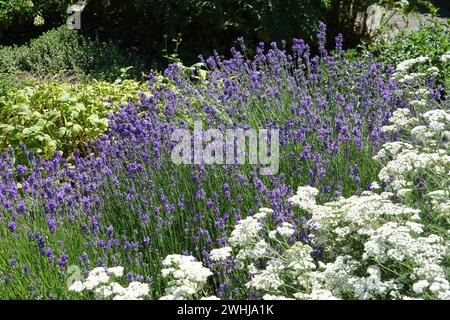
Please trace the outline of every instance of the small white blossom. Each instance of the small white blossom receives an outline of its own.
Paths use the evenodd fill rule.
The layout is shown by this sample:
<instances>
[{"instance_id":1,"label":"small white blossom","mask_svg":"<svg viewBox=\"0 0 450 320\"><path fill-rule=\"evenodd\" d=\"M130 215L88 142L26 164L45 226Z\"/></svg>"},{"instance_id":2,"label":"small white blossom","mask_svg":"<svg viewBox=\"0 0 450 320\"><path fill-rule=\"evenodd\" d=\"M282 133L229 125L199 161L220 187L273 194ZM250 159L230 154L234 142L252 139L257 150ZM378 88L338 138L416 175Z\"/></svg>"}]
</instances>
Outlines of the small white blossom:
<instances>
[{"instance_id":1,"label":"small white blossom","mask_svg":"<svg viewBox=\"0 0 450 320\"><path fill-rule=\"evenodd\" d=\"M78 292L87 291L91 291L95 293L97 298L102 299L125 300L141 300L149 295L149 288L148 284L137 282L131 282L128 287L124 287L116 282L111 282L108 273L114 276L120 277L123 274L124 268L120 266L107 269L102 267L97 267L90 271L87 277L84 281L76 281L69 287L69 291Z\"/></svg>"},{"instance_id":2,"label":"small white blossom","mask_svg":"<svg viewBox=\"0 0 450 320\"><path fill-rule=\"evenodd\" d=\"M430 285L428 281L426 280L421 280L413 284L413 289L416 294L422 294L425 288L426 289Z\"/></svg>"},{"instance_id":3,"label":"small white blossom","mask_svg":"<svg viewBox=\"0 0 450 320\"><path fill-rule=\"evenodd\" d=\"M258 212L253 217L258 220L261 221L265 220L267 216L268 215L273 213L274 211L272 209L266 208L260 208Z\"/></svg>"},{"instance_id":4,"label":"small white blossom","mask_svg":"<svg viewBox=\"0 0 450 320\"><path fill-rule=\"evenodd\" d=\"M279 234L284 237L288 237L292 236L295 232L295 230L291 224L287 222L283 222L281 226L277 227L277 229L276 229Z\"/></svg>"},{"instance_id":5,"label":"small white blossom","mask_svg":"<svg viewBox=\"0 0 450 320\"><path fill-rule=\"evenodd\" d=\"M259 238L258 233L262 229L262 225L255 218L251 217L247 217L246 219L240 220L234 230L233 230L229 239L229 243L233 246L245 246L250 244Z\"/></svg>"},{"instance_id":6,"label":"small white blossom","mask_svg":"<svg viewBox=\"0 0 450 320\"><path fill-rule=\"evenodd\" d=\"M69 287L69 291L76 292L82 292L85 288L84 284L80 281L76 281Z\"/></svg>"},{"instance_id":7,"label":"small white blossom","mask_svg":"<svg viewBox=\"0 0 450 320\"><path fill-rule=\"evenodd\" d=\"M225 261L230 257L232 252L232 248L230 247L222 247L224 248L215 249L211 250L210 254L212 262L213 261Z\"/></svg>"},{"instance_id":8,"label":"small white blossom","mask_svg":"<svg viewBox=\"0 0 450 320\"><path fill-rule=\"evenodd\" d=\"M119 266L116 267L108 268L108 272L117 277L121 277L123 275L124 269L123 267Z\"/></svg>"}]
</instances>

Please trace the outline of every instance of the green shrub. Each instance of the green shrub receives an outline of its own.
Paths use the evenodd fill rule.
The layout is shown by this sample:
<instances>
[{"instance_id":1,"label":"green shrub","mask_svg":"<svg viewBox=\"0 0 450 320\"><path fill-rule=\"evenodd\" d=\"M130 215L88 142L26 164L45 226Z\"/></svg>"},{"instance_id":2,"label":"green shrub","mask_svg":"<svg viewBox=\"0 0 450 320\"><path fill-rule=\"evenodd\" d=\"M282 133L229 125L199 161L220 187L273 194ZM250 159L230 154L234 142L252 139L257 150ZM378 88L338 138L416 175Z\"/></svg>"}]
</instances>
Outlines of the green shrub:
<instances>
[{"instance_id":1,"label":"green shrub","mask_svg":"<svg viewBox=\"0 0 450 320\"><path fill-rule=\"evenodd\" d=\"M172 0L157 0L145 1L141 0L123 1L96 0L89 1L82 14L81 33L92 35L100 35L102 39L118 39L124 48L139 48L139 53L146 56L148 62L154 62L154 56L160 56L164 34L173 39L181 32L183 40L182 59L188 63L195 62L198 53L210 54L213 48L224 52L237 37L243 36L250 47L262 40L268 42L299 37L311 40L316 36L318 21L324 21L335 30L330 33L337 33L343 30L347 40L353 34L356 16L359 11L363 11L371 4L379 2L375 0L306 0L295 1L289 0L268 1L246 0L188 0L184 1ZM0 29L14 25L18 36L8 36L8 41L14 41L14 37L28 39L27 34L31 34L39 27L33 26L33 18L42 16L44 20L43 30L65 23L67 18L65 12L68 4L76 1L60 1L56 5L54 0L40 1L39 5L29 6L30 0L16 0L0 6ZM53 21L49 22L50 16L54 16Z\"/></svg>"},{"instance_id":2,"label":"green shrub","mask_svg":"<svg viewBox=\"0 0 450 320\"><path fill-rule=\"evenodd\" d=\"M379 60L391 65L395 67L399 63L403 61L421 56L426 56L430 58L431 64L443 71L440 77L440 81L444 84L447 89L450 88L450 75L448 72L447 64L441 61L441 57L446 53L450 51L450 26L448 22L443 22L439 20L433 20L431 23L424 25L416 32L407 32L403 31L393 36L375 39L373 42L365 43L360 47L365 54L372 54Z\"/></svg>"},{"instance_id":3,"label":"green shrub","mask_svg":"<svg viewBox=\"0 0 450 320\"><path fill-rule=\"evenodd\" d=\"M434 5L433 1L427 0L407 0L409 1L401 0L383 0L379 2L384 6L390 9L394 9L402 11L404 13L418 12L423 11L427 11L432 14L436 14L438 10Z\"/></svg>"},{"instance_id":4,"label":"green shrub","mask_svg":"<svg viewBox=\"0 0 450 320\"><path fill-rule=\"evenodd\" d=\"M7 95L0 98L0 150L4 150L9 144L20 154L19 142L23 142L28 148L34 150L45 158L51 157L56 149L63 151L66 156L70 155L74 148L81 147L97 137L107 129L108 125L106 115L117 109L121 103L136 100L139 92L145 90L144 84L130 80L118 80L113 84L101 81L95 81L89 84L75 84L51 82L42 82L20 89L10 90Z\"/></svg>"},{"instance_id":5,"label":"green shrub","mask_svg":"<svg viewBox=\"0 0 450 320\"><path fill-rule=\"evenodd\" d=\"M409 32L403 31L393 36L384 38L380 37L369 43L364 43L363 48L366 53L370 52L375 56L381 59L385 62L395 66L397 64L402 61L424 55L428 56L432 61L434 65L440 67L440 57L445 53L450 50L450 26L448 22L443 22L439 20L433 20L431 23L424 25L416 32Z\"/></svg>"},{"instance_id":6,"label":"green shrub","mask_svg":"<svg viewBox=\"0 0 450 320\"><path fill-rule=\"evenodd\" d=\"M6 1L0 1L0 38L1 36L1 30L5 30L8 32L14 26L30 23L40 19L35 19L38 17L42 18L50 12L54 14L60 12L61 17L65 15L65 11L69 3L73 3L77 1L69 0L42 0L38 1L26 0L10 0ZM45 19L41 22L45 23Z\"/></svg>"},{"instance_id":7,"label":"green shrub","mask_svg":"<svg viewBox=\"0 0 450 320\"><path fill-rule=\"evenodd\" d=\"M121 69L127 65L128 61L126 57L122 55L117 45L111 42L105 43L96 40L92 40L85 36L77 35L76 31L68 29L65 25L58 28L48 31L38 38L30 41L28 44L22 46L0 47L0 74L9 74L17 72L28 72L31 76L41 78L53 77L56 75L64 75L74 77L78 80L83 80L90 75L94 78L105 80L112 81L121 75Z\"/></svg>"},{"instance_id":8,"label":"green shrub","mask_svg":"<svg viewBox=\"0 0 450 320\"><path fill-rule=\"evenodd\" d=\"M218 0L213 1L205 0L188 0L184 1L170 0L154 0L150 1L135 0L131 1L90 1L83 12L82 31L89 34L98 33L108 38L112 35L121 41L124 47L136 47L150 56L158 56L163 48L163 35L169 38L176 38L181 32L183 40L183 45L181 57L186 63L191 64L196 60L198 53L211 54L213 49L224 52L237 37L243 36L250 46L262 40L267 41L289 39L293 37L303 37L311 40L317 32L318 21L324 19L331 0L304 0L298 1L284 0L274 1L236 0L232 1Z\"/></svg>"},{"instance_id":9,"label":"green shrub","mask_svg":"<svg viewBox=\"0 0 450 320\"><path fill-rule=\"evenodd\" d=\"M428 0L412 0L408 2L397 0L283 0L272 1L246 0L187 0L183 1L173 0L136 0L124 1L90 0L82 13L81 32L85 35L117 40L125 50L143 57L147 66L151 64L161 64L160 54L163 47L164 34L169 38L176 38L181 32L183 40L181 58L188 64L195 63L198 53L211 54L213 48L224 53L238 36L243 36L251 48L261 40L266 42L297 38L303 38L309 41L316 37L318 21L324 21L329 27L331 37L340 32L344 35L347 47L357 44L364 31L355 27L358 16L373 4L379 3L405 11L417 10L421 7L430 7ZM68 4L76 1L58 1L50 0L40 1L32 7L26 7L27 0L15 0L8 3L20 3L20 5L0 5L0 28L14 24L15 35L2 34L15 44L14 39L29 39L41 29L45 30L65 23L67 18L65 12ZM33 26L32 19L43 16L44 25L40 27Z\"/></svg>"}]
</instances>

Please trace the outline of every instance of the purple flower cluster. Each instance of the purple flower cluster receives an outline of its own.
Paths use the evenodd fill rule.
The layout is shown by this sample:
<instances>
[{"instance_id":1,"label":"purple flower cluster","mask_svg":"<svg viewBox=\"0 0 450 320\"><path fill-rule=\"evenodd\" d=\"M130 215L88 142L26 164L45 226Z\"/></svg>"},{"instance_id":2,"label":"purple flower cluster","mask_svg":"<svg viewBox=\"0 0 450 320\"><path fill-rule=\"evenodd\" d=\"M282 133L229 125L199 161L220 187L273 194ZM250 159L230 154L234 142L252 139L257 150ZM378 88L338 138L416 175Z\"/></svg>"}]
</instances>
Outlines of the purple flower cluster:
<instances>
[{"instance_id":1,"label":"purple flower cluster","mask_svg":"<svg viewBox=\"0 0 450 320\"><path fill-rule=\"evenodd\" d=\"M7 233L8 243L22 248L10 247L7 258L27 267L25 272L37 277L44 261L59 270L75 263L88 270L95 266L121 265L132 271L129 279L145 279L159 286L160 261L168 254L186 251L201 257L205 250L225 244L231 227L240 219L262 206L272 207L276 223L287 221L301 228L304 219L295 215L286 199L293 194L293 188L307 184L319 187L330 197L366 187L373 177L364 177L360 171L383 140L380 128L387 122L392 110L404 104L396 83L388 79L384 65L368 62L349 62L342 53L342 37L337 37L337 51L331 54L324 49L326 26L322 25L318 37L321 56L311 56L309 45L295 38L291 49L272 43L268 49L261 42L253 59L246 58L248 53L232 48L230 59L221 59L218 54L201 61L206 68L206 80L198 81L198 69L186 69L174 63L165 70L166 83L160 84L152 73L148 83L150 94L140 94L140 102L123 105L119 112L109 117L109 131L86 148L87 157L76 152L69 163L57 152L52 160L43 160L37 155L25 150L29 162L16 166L12 149L0 157L0 233ZM207 128L278 128L280 132L280 174L269 177L258 176L258 166L216 165L177 166L170 161L170 151L175 147L169 136L177 127L189 128L192 121L201 119ZM223 297L234 288L222 282L217 289ZM299 240L307 241L307 234L300 232Z\"/></svg>"}]
</instances>

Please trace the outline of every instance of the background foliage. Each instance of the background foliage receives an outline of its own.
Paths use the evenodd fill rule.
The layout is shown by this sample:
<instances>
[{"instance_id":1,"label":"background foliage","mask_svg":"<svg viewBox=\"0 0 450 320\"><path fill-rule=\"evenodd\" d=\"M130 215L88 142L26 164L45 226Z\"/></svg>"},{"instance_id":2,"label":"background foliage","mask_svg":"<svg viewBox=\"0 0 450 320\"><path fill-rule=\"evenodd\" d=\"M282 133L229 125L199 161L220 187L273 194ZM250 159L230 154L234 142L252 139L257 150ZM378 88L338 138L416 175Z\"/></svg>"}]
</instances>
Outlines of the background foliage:
<instances>
[{"instance_id":1,"label":"background foliage","mask_svg":"<svg viewBox=\"0 0 450 320\"><path fill-rule=\"evenodd\" d=\"M332 34L343 32L347 45L354 45L365 32L364 28L354 27L359 13L364 13L370 4L381 3L407 11L414 10L429 5L429 1L417 0L409 1L405 6L405 1L383 0L263 0L188 0L184 1L172 0L90 0L82 15L82 32L87 35L120 42L123 48L146 57L148 63L156 64L164 44L164 34L170 39L175 38L181 33L183 40L183 49L181 58L188 64L195 61L198 53L211 54L213 48L225 53L232 43L238 36L243 36L251 48L260 41L278 41L295 37L311 41L317 32L318 21L323 21L327 23ZM44 31L65 23L67 16L65 12L68 4L76 1L65 0L61 1L49 0L40 1L24 0L0 1L0 44L22 43L37 36Z\"/></svg>"},{"instance_id":2,"label":"background foliage","mask_svg":"<svg viewBox=\"0 0 450 320\"><path fill-rule=\"evenodd\" d=\"M380 37L371 42L367 41L362 44L360 48L362 49L363 53L373 55L379 60L387 64L394 66L403 61L421 56L426 56L430 58L432 65L437 66L441 71L447 70L444 66L444 62L440 59L442 55L450 51L450 29L449 20L445 21L434 20L430 23L422 26L417 32L412 32L402 31L394 36ZM439 79L447 91L450 86L450 75L442 72Z\"/></svg>"},{"instance_id":3,"label":"background foliage","mask_svg":"<svg viewBox=\"0 0 450 320\"><path fill-rule=\"evenodd\" d=\"M21 154L20 141L28 148L37 152L45 158L51 158L56 148L61 151L68 157L76 147L84 149L84 145L100 135L108 128L108 121L105 116L118 109L120 103L137 100L138 92L143 91L145 86L131 80L118 80L113 83L98 81L88 84L80 84L58 83L53 81L36 83L17 90L11 90L4 96L0 97L0 149L5 150L8 145L13 147L20 160Z\"/></svg>"},{"instance_id":4,"label":"background foliage","mask_svg":"<svg viewBox=\"0 0 450 320\"><path fill-rule=\"evenodd\" d=\"M84 80L89 75L90 78L113 81L121 75L121 68L126 65L131 64L139 66L137 61L130 62L128 57L123 54L115 43L111 42L103 42L80 35L64 26L48 31L39 37L22 46L8 46L0 47L0 76L14 75L16 73L26 73L30 76L40 78L55 77L63 75L67 77L72 77L78 80Z\"/></svg>"}]
</instances>

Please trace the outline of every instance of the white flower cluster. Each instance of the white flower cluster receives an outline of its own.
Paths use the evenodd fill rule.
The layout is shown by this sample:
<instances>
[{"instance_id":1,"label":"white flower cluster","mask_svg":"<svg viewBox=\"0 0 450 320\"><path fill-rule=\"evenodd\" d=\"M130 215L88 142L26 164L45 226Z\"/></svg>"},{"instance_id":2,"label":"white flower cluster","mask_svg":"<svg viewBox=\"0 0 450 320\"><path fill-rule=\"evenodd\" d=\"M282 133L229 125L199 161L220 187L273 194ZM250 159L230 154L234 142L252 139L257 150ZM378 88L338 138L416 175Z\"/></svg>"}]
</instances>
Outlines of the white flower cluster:
<instances>
[{"instance_id":1,"label":"white flower cluster","mask_svg":"<svg viewBox=\"0 0 450 320\"><path fill-rule=\"evenodd\" d=\"M419 57L415 58L404 61L398 64L396 68L396 72L393 74L393 78L397 80L400 83L404 83L409 85L415 83L420 80L422 80L427 76L435 76L439 74L439 70L435 67L429 67L427 66L430 60L429 58L424 56ZM409 72L414 68L424 72Z\"/></svg>"},{"instance_id":2,"label":"white flower cluster","mask_svg":"<svg viewBox=\"0 0 450 320\"><path fill-rule=\"evenodd\" d=\"M418 98L420 99L414 99L410 101L409 100L409 104L413 109L418 110L422 110L427 108L428 102L426 99ZM414 93L415 97L416 97L420 94L420 96L427 96L424 94L420 93Z\"/></svg>"},{"instance_id":3,"label":"white flower cluster","mask_svg":"<svg viewBox=\"0 0 450 320\"><path fill-rule=\"evenodd\" d=\"M319 191L315 188L308 186L302 186L304 187L299 187L297 191L297 194L290 198L289 201L304 210L310 210L316 206L316 202L315 198L319 193Z\"/></svg>"},{"instance_id":4,"label":"white flower cluster","mask_svg":"<svg viewBox=\"0 0 450 320\"><path fill-rule=\"evenodd\" d=\"M258 212L253 216L254 218L260 221L264 221L267 217L269 215L273 213L274 211L272 209L268 208L260 208Z\"/></svg>"},{"instance_id":5,"label":"white flower cluster","mask_svg":"<svg viewBox=\"0 0 450 320\"><path fill-rule=\"evenodd\" d=\"M259 255L260 261L267 261L263 268L255 268L253 256L244 260L240 256L239 261L251 270L252 277L246 287L262 292L264 299L343 299L347 298L362 299L393 299L426 298L449 299L450 291L446 271L442 263L448 255L448 243L443 238L433 234L424 237L424 225L420 223L419 210L391 202L386 194L379 195L371 192L320 205L311 197L319 192L310 187L301 187L296 195L291 198L291 202L304 204L315 223L317 235L314 244L322 246L325 251L324 262L317 262L312 258L313 248L300 242L290 245L285 242L281 251L275 252L267 246L265 255ZM249 245L253 247L274 231L263 227Z\"/></svg>"},{"instance_id":6,"label":"white flower cluster","mask_svg":"<svg viewBox=\"0 0 450 320\"><path fill-rule=\"evenodd\" d=\"M402 134L402 141L386 143L374 158L385 166L379 172L380 183L372 182L372 190L382 190L381 194L367 191L358 196L340 199L320 205L315 201L319 191L311 186L299 187L297 193L289 199L292 204L307 212L310 219L308 223L314 226L314 232L311 236L313 246L322 248L324 253L320 263L312 258L314 251L312 246L298 242L292 245L286 240L296 232L291 224L283 223L271 231L264 222L267 216L263 213L239 221L230 239L230 247L213 250L211 255L235 259L239 268L247 269L251 277L246 286L261 293L265 299L450 299L449 271L445 264L450 258L448 232L440 236L430 232L421 210L406 204L393 202L393 196L404 200L419 189L424 196L423 200L429 204L425 208L432 208L433 212L450 220L449 184L450 172L450 156L448 152L450 112L442 109L427 110L427 103L421 103L420 114L415 115L407 108L397 110L383 131ZM416 64L428 61L423 58L403 64L403 71ZM271 240L278 245L277 251L270 244ZM425 91L418 92L426 97Z\"/></svg>"},{"instance_id":7,"label":"white flower cluster","mask_svg":"<svg viewBox=\"0 0 450 320\"><path fill-rule=\"evenodd\" d=\"M317 241L321 241L332 249L333 246L340 246L342 251L350 254L353 249L351 245L348 241L353 238L358 239L361 235L370 236L374 231L373 226L379 223L380 216L391 221L398 221L406 218L415 221L420 220L419 215L420 211L403 205L391 202L388 198L389 195L384 193L380 195L370 192L365 192L360 196L353 196L349 198L342 198L337 201L327 203L323 205L317 205L309 211L312 215L311 220L315 222L315 227L319 234Z\"/></svg>"},{"instance_id":8,"label":"white flower cluster","mask_svg":"<svg viewBox=\"0 0 450 320\"><path fill-rule=\"evenodd\" d=\"M422 189L426 187L427 200L431 203L433 210L437 215L450 221L450 202L449 198L450 172L450 155L449 151L450 131L450 112L449 108L426 110L431 108L426 107L415 110L416 115L407 109L396 110L388 126L383 127L383 131L401 133L402 141L384 144L374 159L380 161L384 166L379 173L378 177L385 186L385 190L391 192L404 201L410 197L414 192L419 190L424 193Z\"/></svg>"},{"instance_id":9,"label":"white flower cluster","mask_svg":"<svg viewBox=\"0 0 450 320\"><path fill-rule=\"evenodd\" d=\"M240 246L244 247L251 244L254 240L259 238L259 233L262 229L262 225L260 221L256 218L251 216L239 221L232 233L229 239L229 243L233 246Z\"/></svg>"},{"instance_id":10,"label":"white flower cluster","mask_svg":"<svg viewBox=\"0 0 450 320\"><path fill-rule=\"evenodd\" d=\"M424 56L419 56L419 57L411 59L406 60L398 64L396 68L397 72L399 72L404 73L408 71L414 66L418 64L422 64L428 62L429 60L429 58Z\"/></svg>"},{"instance_id":11,"label":"white flower cluster","mask_svg":"<svg viewBox=\"0 0 450 320\"><path fill-rule=\"evenodd\" d=\"M170 279L168 286L165 290L165 296L161 297L161 300L183 300L193 298L200 294L207 281L208 277L212 275L212 273L209 269L205 267L192 256L178 255L169 255L162 261L164 268L162 271L162 276Z\"/></svg>"},{"instance_id":12,"label":"white flower cluster","mask_svg":"<svg viewBox=\"0 0 450 320\"><path fill-rule=\"evenodd\" d=\"M396 142L391 142L384 144L380 151L378 153L374 158L375 160L382 161L388 161L392 159L404 151L411 150L414 148L411 144L404 142L398 141L394 141Z\"/></svg>"},{"instance_id":13,"label":"white flower cluster","mask_svg":"<svg viewBox=\"0 0 450 320\"><path fill-rule=\"evenodd\" d=\"M387 190L397 193L400 196L406 189L411 190L414 186L416 184L417 178L425 179L429 181L434 178L445 177L449 175L450 156L443 150L433 153L427 153L416 150L411 150L402 152L396 156L393 160L389 161L379 173L379 179L387 185Z\"/></svg>"},{"instance_id":14,"label":"white flower cluster","mask_svg":"<svg viewBox=\"0 0 450 320\"><path fill-rule=\"evenodd\" d=\"M260 233L263 229L264 222L265 222L269 215L273 213L273 210L268 208L260 208L256 214L239 221L232 232L228 242L231 247L227 254L232 252L233 249L237 254L233 257L236 264L236 268L240 269L246 267L247 267L251 274L254 269L254 265L247 265L244 263L250 259L258 259L267 255L269 251L269 244L261 237ZM277 230L273 230L269 238L276 238L277 233L285 237L290 237L295 231L292 225L286 222L284 222ZM211 257L214 262L219 254L218 248L211 251Z\"/></svg>"},{"instance_id":15,"label":"white flower cluster","mask_svg":"<svg viewBox=\"0 0 450 320\"><path fill-rule=\"evenodd\" d=\"M428 199L430 199L430 202L432 206L433 210L438 216L446 218L448 222L450 219L450 192L447 190L435 190L428 193L427 194Z\"/></svg>"},{"instance_id":16,"label":"white flower cluster","mask_svg":"<svg viewBox=\"0 0 450 320\"><path fill-rule=\"evenodd\" d=\"M386 133L396 133L401 131L408 130L415 126L420 121L416 118L411 116L411 111L406 108L402 108L394 111L389 121L389 125L382 127L382 131Z\"/></svg>"},{"instance_id":17,"label":"white flower cluster","mask_svg":"<svg viewBox=\"0 0 450 320\"><path fill-rule=\"evenodd\" d=\"M446 63L450 61L450 51L447 52L443 55L440 57L440 61L444 63Z\"/></svg>"},{"instance_id":18,"label":"white flower cluster","mask_svg":"<svg viewBox=\"0 0 450 320\"><path fill-rule=\"evenodd\" d=\"M215 262L224 261L225 261L230 257L231 257L232 252L232 248L230 247L222 247L224 248L214 249L210 252L210 254L211 260Z\"/></svg>"},{"instance_id":19,"label":"white flower cluster","mask_svg":"<svg viewBox=\"0 0 450 320\"><path fill-rule=\"evenodd\" d=\"M73 283L69 288L69 291L80 293L85 291L90 292L94 292L98 299L129 300L141 300L149 296L149 288L148 284L135 281L130 283L128 287L124 287L110 278L115 277L120 277L123 275L124 267L119 266L106 269L102 267L97 267L90 271L87 277L84 281L78 280Z\"/></svg>"},{"instance_id":20,"label":"white flower cluster","mask_svg":"<svg viewBox=\"0 0 450 320\"><path fill-rule=\"evenodd\" d=\"M286 297L284 296L278 295L274 295L266 294L263 296L263 300L294 300L296 299Z\"/></svg>"},{"instance_id":21,"label":"white flower cluster","mask_svg":"<svg viewBox=\"0 0 450 320\"><path fill-rule=\"evenodd\" d=\"M288 237L292 236L295 232L293 225L287 222L283 222L276 230L278 234L284 237Z\"/></svg>"},{"instance_id":22,"label":"white flower cluster","mask_svg":"<svg viewBox=\"0 0 450 320\"><path fill-rule=\"evenodd\" d=\"M435 134L441 134L444 136L449 137L450 129L450 113L448 110L436 109L434 110L430 110L424 113L423 117L425 121L425 125Z\"/></svg>"}]
</instances>

